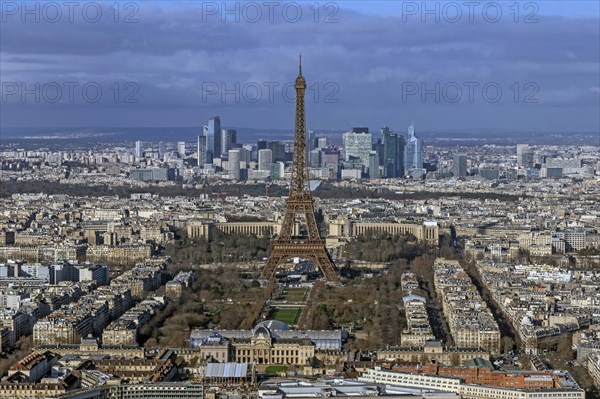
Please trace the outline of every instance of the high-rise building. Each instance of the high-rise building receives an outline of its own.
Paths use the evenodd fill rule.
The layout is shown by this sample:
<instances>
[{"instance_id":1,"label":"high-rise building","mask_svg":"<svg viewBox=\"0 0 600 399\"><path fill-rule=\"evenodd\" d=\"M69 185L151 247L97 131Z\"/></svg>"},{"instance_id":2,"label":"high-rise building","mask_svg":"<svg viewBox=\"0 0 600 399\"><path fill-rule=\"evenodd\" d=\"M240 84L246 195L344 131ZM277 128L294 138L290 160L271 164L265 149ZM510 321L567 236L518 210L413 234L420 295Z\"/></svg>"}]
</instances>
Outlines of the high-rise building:
<instances>
[{"instance_id":1,"label":"high-rise building","mask_svg":"<svg viewBox=\"0 0 600 399\"><path fill-rule=\"evenodd\" d=\"M272 162L286 162L288 159L288 154L286 151L286 144L282 142L278 141L269 141L267 147L269 149L272 151Z\"/></svg>"},{"instance_id":2,"label":"high-rise building","mask_svg":"<svg viewBox=\"0 0 600 399\"><path fill-rule=\"evenodd\" d=\"M332 165L336 167L338 166L339 162L340 154L338 150L336 149L323 149L321 152L321 165L326 167Z\"/></svg>"},{"instance_id":3,"label":"high-rise building","mask_svg":"<svg viewBox=\"0 0 600 399\"><path fill-rule=\"evenodd\" d=\"M360 159L364 166L369 166L369 156L372 149L372 135L368 132L368 128L359 127L361 128L353 128L351 132L347 132L343 134L343 141L345 160L349 161L351 157Z\"/></svg>"},{"instance_id":4,"label":"high-rise building","mask_svg":"<svg viewBox=\"0 0 600 399\"><path fill-rule=\"evenodd\" d=\"M142 142L138 140L138 141L135 142L135 157L139 159L141 159L143 156L142 146Z\"/></svg>"},{"instance_id":5,"label":"high-rise building","mask_svg":"<svg viewBox=\"0 0 600 399\"><path fill-rule=\"evenodd\" d=\"M329 145L329 141L327 137L318 137L317 140L317 148L321 149L322 148L327 148Z\"/></svg>"},{"instance_id":6,"label":"high-rise building","mask_svg":"<svg viewBox=\"0 0 600 399\"><path fill-rule=\"evenodd\" d=\"M240 180L240 165L241 153L242 149L233 149L228 151L228 163L227 161L228 169L228 173L230 177L235 180Z\"/></svg>"},{"instance_id":7,"label":"high-rise building","mask_svg":"<svg viewBox=\"0 0 600 399\"><path fill-rule=\"evenodd\" d=\"M208 126L209 125L204 125L203 127L203 131L202 135L207 138L206 139L207 157L207 163L212 163L212 148L214 147L214 136L209 135ZM209 162L208 158L210 158L211 159Z\"/></svg>"},{"instance_id":8,"label":"high-rise building","mask_svg":"<svg viewBox=\"0 0 600 399\"><path fill-rule=\"evenodd\" d=\"M212 155L214 159L221 156L222 147L221 144L221 130L220 117L216 116L209 119L207 130L207 146L208 150Z\"/></svg>"},{"instance_id":9,"label":"high-rise building","mask_svg":"<svg viewBox=\"0 0 600 399\"><path fill-rule=\"evenodd\" d=\"M164 156L166 151L165 143L162 141L160 141L158 145L158 154L160 159L163 159Z\"/></svg>"},{"instance_id":10,"label":"high-rise building","mask_svg":"<svg viewBox=\"0 0 600 399\"><path fill-rule=\"evenodd\" d=\"M401 177L405 175L405 166L404 168L405 162L405 154L406 140L404 136L405 135L399 134L398 137L398 172L396 176Z\"/></svg>"},{"instance_id":11,"label":"high-rise building","mask_svg":"<svg viewBox=\"0 0 600 399\"><path fill-rule=\"evenodd\" d=\"M321 163L321 150L319 149L314 149L309 152L308 157L309 157L308 161L308 165L311 167L319 167Z\"/></svg>"},{"instance_id":12,"label":"high-rise building","mask_svg":"<svg viewBox=\"0 0 600 399\"><path fill-rule=\"evenodd\" d=\"M309 153L316 148L317 148L318 139L315 134L314 130L309 130L308 132L308 136L307 141L308 139L307 149Z\"/></svg>"},{"instance_id":13,"label":"high-rise building","mask_svg":"<svg viewBox=\"0 0 600 399\"><path fill-rule=\"evenodd\" d=\"M384 153L383 138L379 137L376 142L374 142L372 146L372 150L376 151L378 155L378 161L380 166L384 166Z\"/></svg>"},{"instance_id":14,"label":"high-rise building","mask_svg":"<svg viewBox=\"0 0 600 399\"><path fill-rule=\"evenodd\" d=\"M452 169L454 177L466 177L467 175L467 159L466 155L462 154L454 154L453 161L453 169Z\"/></svg>"},{"instance_id":15,"label":"high-rise building","mask_svg":"<svg viewBox=\"0 0 600 399\"><path fill-rule=\"evenodd\" d=\"M229 150L233 148L237 141L237 131L234 129L221 129L221 156L227 156Z\"/></svg>"},{"instance_id":16,"label":"high-rise building","mask_svg":"<svg viewBox=\"0 0 600 399\"><path fill-rule=\"evenodd\" d=\"M533 151L528 144L517 144L517 164L519 168L533 168Z\"/></svg>"},{"instance_id":17,"label":"high-rise building","mask_svg":"<svg viewBox=\"0 0 600 399\"><path fill-rule=\"evenodd\" d=\"M177 149L178 153L181 158L185 158L186 152L186 146L184 141L179 141L177 144Z\"/></svg>"},{"instance_id":18,"label":"high-rise building","mask_svg":"<svg viewBox=\"0 0 600 399\"><path fill-rule=\"evenodd\" d=\"M270 171L271 169L271 165L273 162L273 155L272 150L268 149L262 149L258 151L258 168L259 170Z\"/></svg>"},{"instance_id":19,"label":"high-rise building","mask_svg":"<svg viewBox=\"0 0 600 399\"><path fill-rule=\"evenodd\" d=\"M284 178L285 168L284 163L282 162L276 162L271 164L271 168L270 173L271 179L280 179Z\"/></svg>"},{"instance_id":20,"label":"high-rise building","mask_svg":"<svg viewBox=\"0 0 600 399\"><path fill-rule=\"evenodd\" d=\"M267 149L268 143L266 140L259 139L257 143L257 149L259 150L263 149Z\"/></svg>"},{"instance_id":21,"label":"high-rise building","mask_svg":"<svg viewBox=\"0 0 600 399\"><path fill-rule=\"evenodd\" d=\"M240 151L240 161L242 170L246 169L249 165L251 161L252 146L251 145L249 146L236 146L236 148L231 148L234 149L239 149Z\"/></svg>"},{"instance_id":22,"label":"high-rise building","mask_svg":"<svg viewBox=\"0 0 600 399\"><path fill-rule=\"evenodd\" d=\"M404 174L412 176L414 178L424 178L423 161L423 141L415 135L414 128L414 122L408 129L408 137L404 152Z\"/></svg>"},{"instance_id":23,"label":"high-rise building","mask_svg":"<svg viewBox=\"0 0 600 399\"><path fill-rule=\"evenodd\" d=\"M383 156L379 156L382 161L382 165L384 168L384 177L388 178L404 176L404 151L405 141L403 136L391 132L389 128L385 127L381 129L382 138L381 136L383 151Z\"/></svg>"},{"instance_id":24,"label":"high-rise building","mask_svg":"<svg viewBox=\"0 0 600 399\"><path fill-rule=\"evenodd\" d=\"M380 177L379 174L379 157L377 151L371 151L370 155L369 156L369 171L368 169L370 179L375 179Z\"/></svg>"},{"instance_id":25,"label":"high-rise building","mask_svg":"<svg viewBox=\"0 0 600 399\"><path fill-rule=\"evenodd\" d=\"M384 177L389 178L398 177L398 135L388 131L384 133L382 137L383 141L383 157Z\"/></svg>"},{"instance_id":26,"label":"high-rise building","mask_svg":"<svg viewBox=\"0 0 600 399\"><path fill-rule=\"evenodd\" d=\"M206 136L202 135L200 135L197 139L197 152L198 166L202 168L204 164L207 163L207 151Z\"/></svg>"},{"instance_id":27,"label":"high-rise building","mask_svg":"<svg viewBox=\"0 0 600 399\"><path fill-rule=\"evenodd\" d=\"M241 147L246 150L246 162L248 163L252 161L256 161L258 156L257 147L256 145L252 144L245 144Z\"/></svg>"}]
</instances>

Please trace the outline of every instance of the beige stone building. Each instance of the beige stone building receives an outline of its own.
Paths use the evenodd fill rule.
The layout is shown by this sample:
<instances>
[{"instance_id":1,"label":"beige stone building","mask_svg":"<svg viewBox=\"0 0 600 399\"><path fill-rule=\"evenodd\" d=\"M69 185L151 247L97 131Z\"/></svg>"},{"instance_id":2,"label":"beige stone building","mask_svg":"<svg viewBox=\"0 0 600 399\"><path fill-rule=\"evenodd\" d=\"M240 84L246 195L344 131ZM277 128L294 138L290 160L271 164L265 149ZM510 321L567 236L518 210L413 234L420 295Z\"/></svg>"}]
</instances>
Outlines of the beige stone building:
<instances>
[{"instance_id":1,"label":"beige stone building","mask_svg":"<svg viewBox=\"0 0 600 399\"><path fill-rule=\"evenodd\" d=\"M338 237L354 237L366 234L378 234L403 235L412 234L420 241L429 243L437 246L439 238L439 227L436 221L428 221L421 223L394 223L353 221L344 216L339 216L329 221L329 236Z\"/></svg>"},{"instance_id":2,"label":"beige stone building","mask_svg":"<svg viewBox=\"0 0 600 399\"><path fill-rule=\"evenodd\" d=\"M253 330L225 330L217 331L194 329L190 336L191 346L195 349L200 349L202 359L212 357L221 362L227 354L227 360L242 363L255 363L259 365L309 365L311 360L319 353L326 353L341 352L342 330L319 331L307 330L289 330L288 326L278 321L269 320L258 324Z\"/></svg>"},{"instance_id":3,"label":"beige stone building","mask_svg":"<svg viewBox=\"0 0 600 399\"><path fill-rule=\"evenodd\" d=\"M33 341L34 345L39 345L52 344L56 345L75 344L80 344L81 337L85 336L92 331L91 325L93 319L88 315L76 315L75 317L65 318L60 317L43 319L36 322L33 331Z\"/></svg>"},{"instance_id":4,"label":"beige stone building","mask_svg":"<svg viewBox=\"0 0 600 399\"><path fill-rule=\"evenodd\" d=\"M92 246L88 248L87 255L87 259L91 261L102 262L107 262L121 264L132 264L143 261L152 255L152 249L151 245L145 244L130 244L132 245L110 246L103 245L101 246Z\"/></svg>"},{"instance_id":5,"label":"beige stone building","mask_svg":"<svg viewBox=\"0 0 600 399\"><path fill-rule=\"evenodd\" d=\"M415 347L390 347L384 350L377 351L377 361L399 361L415 363L430 363L433 359L438 363L449 365L463 365L467 362L475 358L490 359L490 353L481 348L465 348L449 347L445 348L440 341L431 340L426 342L423 346Z\"/></svg>"},{"instance_id":6,"label":"beige stone building","mask_svg":"<svg viewBox=\"0 0 600 399\"><path fill-rule=\"evenodd\" d=\"M596 353L591 355L587 359L587 369L589 373L593 380L595 386L600 387L600 353Z\"/></svg>"},{"instance_id":7,"label":"beige stone building","mask_svg":"<svg viewBox=\"0 0 600 399\"><path fill-rule=\"evenodd\" d=\"M410 295L403 298L404 310L407 322L407 327L403 330L400 338L402 346L423 346L427 341L435 338L430 325L425 305L427 301L423 297L416 295Z\"/></svg>"},{"instance_id":8,"label":"beige stone building","mask_svg":"<svg viewBox=\"0 0 600 399\"><path fill-rule=\"evenodd\" d=\"M223 337L218 332L212 332L209 336L205 337L197 349L199 349L200 357L202 360L213 359L219 362L225 363L226 362L230 362L232 358L232 352L233 350L229 340Z\"/></svg>"},{"instance_id":9,"label":"beige stone building","mask_svg":"<svg viewBox=\"0 0 600 399\"><path fill-rule=\"evenodd\" d=\"M186 229L189 237L192 238L203 238L209 240L211 240L217 230L225 234L255 235L259 237L264 236L270 237L279 233L281 227L281 223L271 222L216 222L218 223L207 221L192 221L187 223Z\"/></svg>"},{"instance_id":10,"label":"beige stone building","mask_svg":"<svg viewBox=\"0 0 600 399\"><path fill-rule=\"evenodd\" d=\"M260 324L254 329L252 338L248 339L233 339L232 344L236 362L245 363L287 365L304 365L308 364L315 354L315 349L310 339L282 339L274 338L268 328Z\"/></svg>"},{"instance_id":11,"label":"beige stone building","mask_svg":"<svg viewBox=\"0 0 600 399\"><path fill-rule=\"evenodd\" d=\"M473 284L470 278L457 261L442 259L436 259L434 266L434 281L436 292L441 299L444 315L447 320L454 343L458 347L471 347L482 348L493 354L498 354L500 350L500 344L501 334L491 312Z\"/></svg>"},{"instance_id":12,"label":"beige stone building","mask_svg":"<svg viewBox=\"0 0 600 399\"><path fill-rule=\"evenodd\" d=\"M103 345L137 345L137 326L132 320L122 320L120 319L110 324L102 333L102 341Z\"/></svg>"}]
</instances>

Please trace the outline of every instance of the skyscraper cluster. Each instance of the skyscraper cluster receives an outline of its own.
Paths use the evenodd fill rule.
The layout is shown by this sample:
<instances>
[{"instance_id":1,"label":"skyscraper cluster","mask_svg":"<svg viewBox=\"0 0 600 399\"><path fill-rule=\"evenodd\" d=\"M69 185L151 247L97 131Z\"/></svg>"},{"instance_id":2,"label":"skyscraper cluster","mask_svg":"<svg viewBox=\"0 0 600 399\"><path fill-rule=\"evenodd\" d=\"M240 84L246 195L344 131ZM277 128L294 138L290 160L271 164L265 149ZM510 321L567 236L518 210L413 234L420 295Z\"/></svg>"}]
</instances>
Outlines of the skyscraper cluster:
<instances>
[{"instance_id":1,"label":"skyscraper cluster","mask_svg":"<svg viewBox=\"0 0 600 399\"><path fill-rule=\"evenodd\" d=\"M334 146L329 137L317 134L312 130L307 131L306 158L312 179L367 179L411 177L417 179L423 178L425 174L423 167L423 141L414 134L414 125L408 128L408 138L403 134L393 132L388 126L381 128L379 137L374 138L368 127L355 127L342 135L342 147ZM284 178L286 167L292 160L293 150L292 141L258 140L255 144L247 143L238 143L237 131L233 129L222 129L220 118L216 116L210 119L198 136L194 154L189 142L179 141L172 144L167 148L164 141L158 142L158 148L144 145L140 140L135 142L133 161L152 166L159 162L170 162L171 166L179 169L182 176L185 161L188 157L197 159L198 173L207 174L224 171L234 180L278 178ZM459 157L454 160L457 170L453 175L466 176L466 161Z\"/></svg>"},{"instance_id":2,"label":"skyscraper cluster","mask_svg":"<svg viewBox=\"0 0 600 399\"><path fill-rule=\"evenodd\" d=\"M215 158L227 159L229 156L229 151L237 147L237 131L234 129L221 129L220 116L215 116L210 118L207 125L203 127L203 133L198 137L197 148L197 157L199 166L212 163Z\"/></svg>"},{"instance_id":3,"label":"skyscraper cluster","mask_svg":"<svg viewBox=\"0 0 600 399\"><path fill-rule=\"evenodd\" d=\"M367 168L367 174L369 178L393 178L407 176L415 178L422 178L425 173L423 167L423 141L414 134L414 124L408 128L408 142L403 135L392 132L389 127L382 127L380 138L374 143L372 139L372 135L366 127L356 127L343 135L344 159L344 168L356 169L362 166Z\"/></svg>"},{"instance_id":4,"label":"skyscraper cluster","mask_svg":"<svg viewBox=\"0 0 600 399\"><path fill-rule=\"evenodd\" d=\"M197 138L196 151L197 165L203 167L207 164L212 164L214 159L219 158L224 160L228 159L230 150L242 147L237 144L237 131L234 129L221 129L221 124L219 115L209 119L208 124L204 126L201 134ZM186 159L189 155L185 140L176 142L175 152L167 152L164 141L159 141L157 153L154 149L146 149L146 154L143 147L144 143L138 139L135 143L134 154L135 158L139 161L145 158L156 158L156 154L161 161L165 156L173 157L174 156L181 160Z\"/></svg>"}]
</instances>

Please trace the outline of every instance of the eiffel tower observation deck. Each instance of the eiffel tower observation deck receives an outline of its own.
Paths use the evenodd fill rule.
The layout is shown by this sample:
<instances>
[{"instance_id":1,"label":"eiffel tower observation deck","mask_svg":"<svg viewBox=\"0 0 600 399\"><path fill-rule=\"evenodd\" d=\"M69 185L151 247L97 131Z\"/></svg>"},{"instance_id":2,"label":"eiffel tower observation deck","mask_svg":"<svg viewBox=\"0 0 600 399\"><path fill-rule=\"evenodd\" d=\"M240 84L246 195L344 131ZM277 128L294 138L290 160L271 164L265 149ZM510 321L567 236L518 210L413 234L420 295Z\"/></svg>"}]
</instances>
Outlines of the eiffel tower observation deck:
<instances>
[{"instance_id":1,"label":"eiffel tower observation deck","mask_svg":"<svg viewBox=\"0 0 600 399\"><path fill-rule=\"evenodd\" d=\"M306 122L304 102L306 86L306 82L302 74L301 56L300 55L299 74L295 82L296 100L293 161L289 195L286 204L285 213L280 234L272 240L268 261L261 274L261 278L270 279L274 277L276 268L291 258L296 257L312 261L321 271L326 281L338 281L339 277L334 264L325 246L325 240L320 236L315 217L313 200L309 185L309 176L306 158ZM305 234L294 235L297 216L301 218L306 226Z\"/></svg>"}]
</instances>

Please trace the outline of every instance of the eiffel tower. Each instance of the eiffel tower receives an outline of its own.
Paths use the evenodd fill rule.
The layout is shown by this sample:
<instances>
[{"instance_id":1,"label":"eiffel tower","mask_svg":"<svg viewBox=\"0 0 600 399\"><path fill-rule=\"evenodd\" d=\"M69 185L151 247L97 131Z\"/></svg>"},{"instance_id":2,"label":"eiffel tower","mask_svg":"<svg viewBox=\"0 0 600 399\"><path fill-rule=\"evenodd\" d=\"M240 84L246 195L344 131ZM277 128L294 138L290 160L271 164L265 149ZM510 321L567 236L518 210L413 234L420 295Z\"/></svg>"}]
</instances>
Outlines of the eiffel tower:
<instances>
[{"instance_id":1,"label":"eiffel tower","mask_svg":"<svg viewBox=\"0 0 600 399\"><path fill-rule=\"evenodd\" d=\"M320 269L327 281L338 281L335 266L325 246L325 240L320 237L314 213L314 206L309 184L309 178L306 153L306 136L304 99L306 86L306 82L302 74L301 59L300 55L299 74L295 81L296 99L293 162L289 195L286 203L286 209L280 234L271 243L271 251L268 261L261 274L261 278L272 279L277 267L292 257L297 257L313 261ZM307 228L307 235L294 235L295 224L297 215L304 216Z\"/></svg>"}]
</instances>

